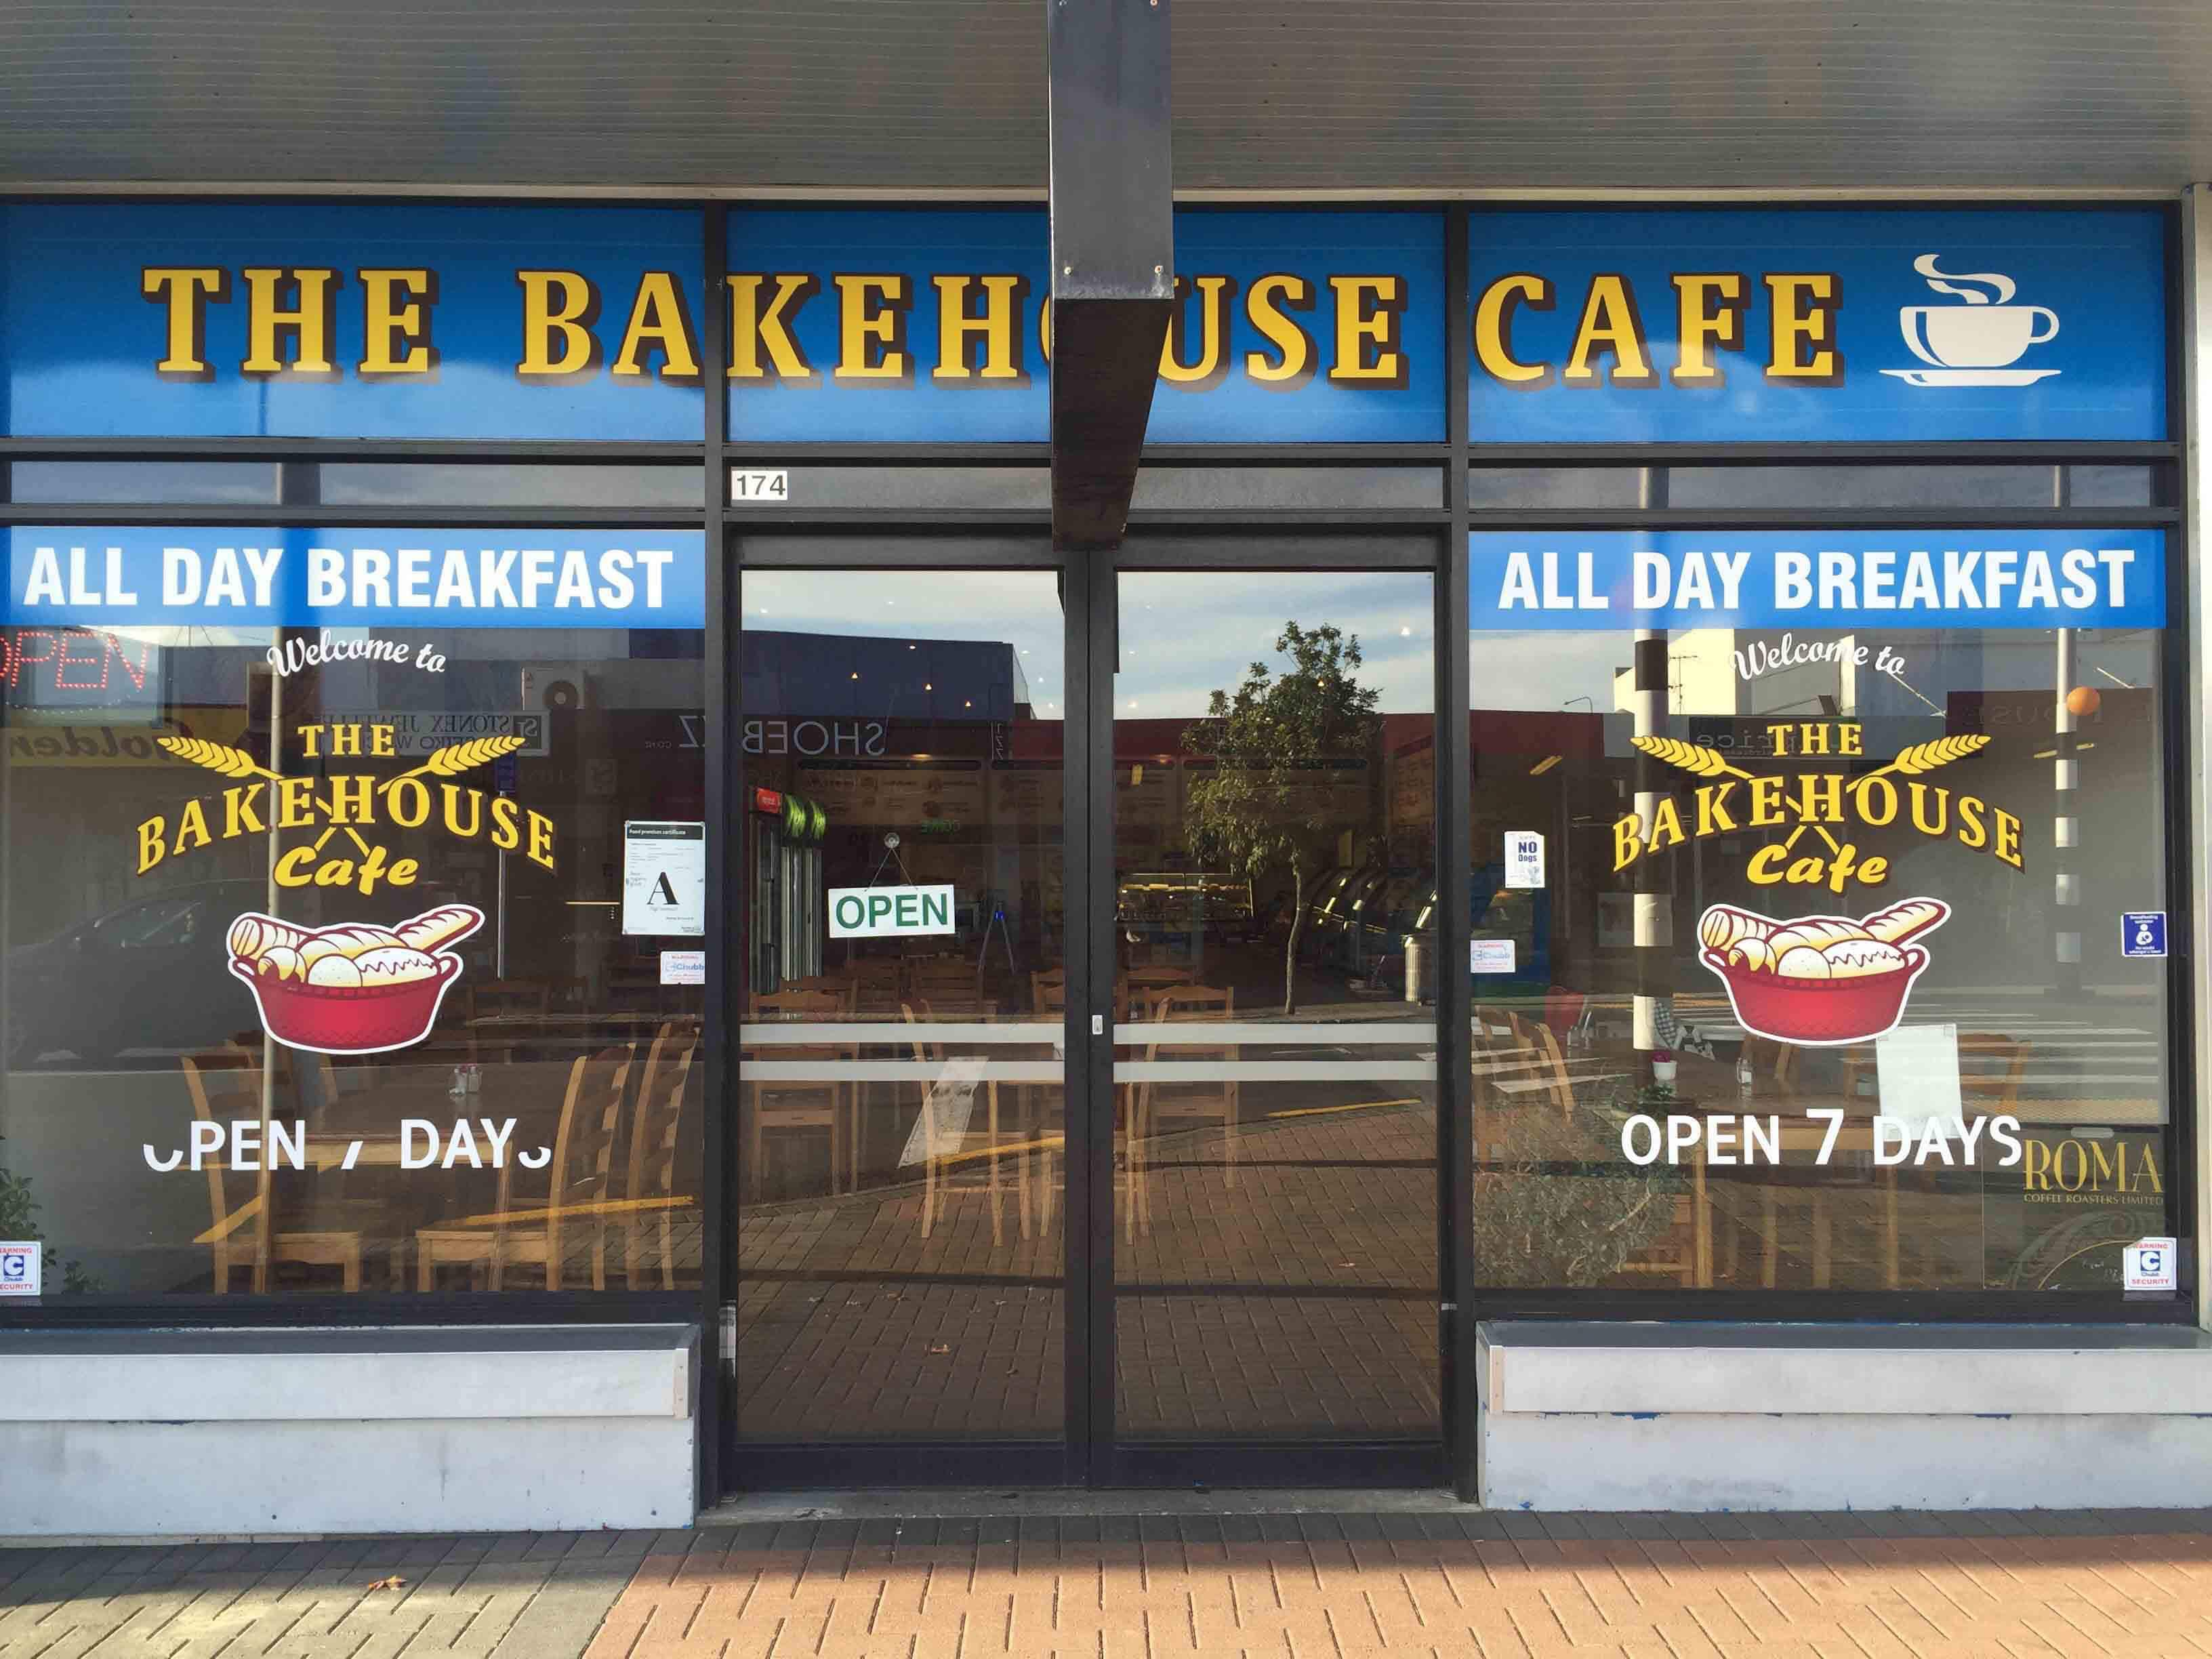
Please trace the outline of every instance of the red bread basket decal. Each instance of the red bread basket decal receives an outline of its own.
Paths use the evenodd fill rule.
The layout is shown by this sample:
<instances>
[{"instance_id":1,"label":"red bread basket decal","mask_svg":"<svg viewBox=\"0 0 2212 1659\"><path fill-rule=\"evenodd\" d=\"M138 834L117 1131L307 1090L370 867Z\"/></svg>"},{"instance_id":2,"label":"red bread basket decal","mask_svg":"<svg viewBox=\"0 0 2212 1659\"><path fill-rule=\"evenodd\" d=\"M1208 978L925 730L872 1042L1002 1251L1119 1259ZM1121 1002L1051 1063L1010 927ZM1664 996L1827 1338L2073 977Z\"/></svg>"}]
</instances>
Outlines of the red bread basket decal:
<instances>
[{"instance_id":1,"label":"red bread basket decal","mask_svg":"<svg viewBox=\"0 0 2212 1659\"><path fill-rule=\"evenodd\" d=\"M1942 901L1923 897L1901 902L1863 920L1814 915L1782 922L1723 904L1710 907L1700 920L1701 961L1725 986L1738 1023L1748 1032L1796 1045L1837 1046L1871 1040L1898 1025L1913 986L1931 959L1928 950L1905 941L1942 925L1951 912Z\"/></svg>"},{"instance_id":2,"label":"red bread basket decal","mask_svg":"<svg viewBox=\"0 0 2212 1659\"><path fill-rule=\"evenodd\" d=\"M445 994L464 969L461 957L441 948L477 932L484 918L473 906L441 906L389 928L373 924L340 924L310 931L257 912L236 917L228 933L229 969L253 993L265 1031L288 1046L326 1054L367 1054L405 1048L422 1041L434 1024Z\"/></svg>"}]
</instances>

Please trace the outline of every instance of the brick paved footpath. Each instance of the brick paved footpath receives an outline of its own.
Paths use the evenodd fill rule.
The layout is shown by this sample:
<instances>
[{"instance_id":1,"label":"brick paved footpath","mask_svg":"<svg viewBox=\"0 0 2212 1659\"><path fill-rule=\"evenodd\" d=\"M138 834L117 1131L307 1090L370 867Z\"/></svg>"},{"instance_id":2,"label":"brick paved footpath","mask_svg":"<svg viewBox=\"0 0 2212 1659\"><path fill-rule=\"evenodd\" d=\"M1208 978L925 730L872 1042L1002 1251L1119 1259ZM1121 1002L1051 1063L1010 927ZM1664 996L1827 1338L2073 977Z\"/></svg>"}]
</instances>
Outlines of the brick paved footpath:
<instances>
[{"instance_id":1,"label":"brick paved footpath","mask_svg":"<svg viewBox=\"0 0 2212 1659\"><path fill-rule=\"evenodd\" d=\"M2212 1656L2212 1511L2031 1514L1555 1516L1471 1512L765 1522L684 1532L342 1540L326 1543L0 1551L0 1659L112 1659L115 1656L362 1659L458 1654L532 1659L746 1659L751 1656L962 1656L1356 1655L1704 1656L1754 1653L1830 1659Z\"/></svg>"}]
</instances>

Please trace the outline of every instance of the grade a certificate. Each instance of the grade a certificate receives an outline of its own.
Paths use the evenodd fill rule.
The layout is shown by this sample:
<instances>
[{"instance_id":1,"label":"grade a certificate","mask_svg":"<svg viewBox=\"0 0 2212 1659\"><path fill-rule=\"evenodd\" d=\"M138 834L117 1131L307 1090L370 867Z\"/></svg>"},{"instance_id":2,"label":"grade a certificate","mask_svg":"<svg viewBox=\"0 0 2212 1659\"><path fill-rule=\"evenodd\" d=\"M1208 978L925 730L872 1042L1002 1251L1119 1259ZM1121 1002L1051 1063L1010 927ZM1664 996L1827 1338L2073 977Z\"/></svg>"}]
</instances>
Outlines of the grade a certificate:
<instances>
[{"instance_id":1,"label":"grade a certificate","mask_svg":"<svg viewBox=\"0 0 2212 1659\"><path fill-rule=\"evenodd\" d=\"M704 823L629 820L624 824L622 931L625 935L703 935L706 903L706 844Z\"/></svg>"}]
</instances>

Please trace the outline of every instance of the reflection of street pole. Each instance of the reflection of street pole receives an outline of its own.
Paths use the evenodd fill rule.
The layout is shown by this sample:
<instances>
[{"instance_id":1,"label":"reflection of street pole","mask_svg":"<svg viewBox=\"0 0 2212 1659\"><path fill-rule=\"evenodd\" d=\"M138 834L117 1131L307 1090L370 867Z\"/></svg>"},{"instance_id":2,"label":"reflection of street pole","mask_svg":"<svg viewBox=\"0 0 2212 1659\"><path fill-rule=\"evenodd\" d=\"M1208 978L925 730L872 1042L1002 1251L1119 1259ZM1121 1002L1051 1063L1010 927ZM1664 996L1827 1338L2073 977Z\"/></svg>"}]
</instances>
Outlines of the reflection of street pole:
<instances>
[{"instance_id":1,"label":"reflection of street pole","mask_svg":"<svg viewBox=\"0 0 2212 1659\"><path fill-rule=\"evenodd\" d=\"M1635 988L1632 1006L1633 1045L1644 1061L1644 1080L1649 1081L1649 1054L1658 1047L1656 1013L1660 996L1671 994L1671 904L1664 885L1666 872L1660 860L1648 853L1637 862L1634 896ZM1663 735L1668 684L1668 636L1664 629L1638 629L1634 633L1632 704L1633 733L1638 737ZM1654 828L1657 805L1668 788L1659 761L1638 750L1634 758L1635 811L1647 843ZM1668 477L1663 468L1645 466L1640 472L1639 505L1650 510L1666 507Z\"/></svg>"},{"instance_id":2,"label":"reflection of street pole","mask_svg":"<svg viewBox=\"0 0 2212 1659\"><path fill-rule=\"evenodd\" d=\"M1670 991L1671 907L1663 884L1664 872L1661 860L1648 854L1637 862L1633 903L1635 959L1633 1006L1633 1047L1646 1058L1658 1047L1656 1012L1659 998ZM1638 629L1634 633L1632 706L1634 736L1663 736L1668 674L1668 635L1664 630ZM1638 749L1632 763L1635 781L1634 809L1641 834L1648 842L1655 824L1657 805L1667 792L1657 760Z\"/></svg>"},{"instance_id":3,"label":"reflection of street pole","mask_svg":"<svg viewBox=\"0 0 2212 1659\"><path fill-rule=\"evenodd\" d=\"M2054 696L2054 881L2052 927L2057 991L2063 995L2079 995L2082 989L2078 876L2072 866L2078 840L2078 819L2075 815L2075 793L2078 782L2078 762L2075 757L2076 718L2069 701L2075 676L2075 629L2057 629Z\"/></svg>"},{"instance_id":4,"label":"reflection of street pole","mask_svg":"<svg viewBox=\"0 0 2212 1659\"><path fill-rule=\"evenodd\" d=\"M1575 944L1572 928L1571 897L1574 890L1571 874L1571 849L1572 823L1571 779L1575 769L1562 765L1559 782L1559 919L1556 932L1571 957ZM1603 721L1592 696L1585 695L1566 699L1561 705L1563 712L1578 701L1587 703L1591 718ZM1552 978L1559 979L1559 963L1553 962ZM1567 732L1560 734L1562 751L1566 746ZM1595 960L1595 936L1591 960Z\"/></svg>"}]
</instances>

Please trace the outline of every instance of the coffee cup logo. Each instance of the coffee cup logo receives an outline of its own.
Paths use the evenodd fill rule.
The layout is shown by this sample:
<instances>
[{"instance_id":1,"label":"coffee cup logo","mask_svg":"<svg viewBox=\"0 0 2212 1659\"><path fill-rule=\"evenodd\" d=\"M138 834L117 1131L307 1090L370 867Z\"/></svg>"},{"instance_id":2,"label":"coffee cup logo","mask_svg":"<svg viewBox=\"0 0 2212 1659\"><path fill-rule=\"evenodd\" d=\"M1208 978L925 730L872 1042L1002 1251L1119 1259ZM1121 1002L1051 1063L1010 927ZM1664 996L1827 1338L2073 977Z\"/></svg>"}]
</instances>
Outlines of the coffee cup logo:
<instances>
[{"instance_id":1,"label":"coffee cup logo","mask_svg":"<svg viewBox=\"0 0 2212 1659\"><path fill-rule=\"evenodd\" d=\"M2016 367L2031 347L2051 341L2059 331L2059 318L2049 307L2012 304L2018 286L2009 276L1998 272L1947 273L1940 270L1938 254L1925 253L1914 259L1914 269L1936 294L1949 296L1950 302L1901 307L1899 323L1905 343L1926 368L1885 369L1881 372L1921 387L2026 386L2061 373L2058 369Z\"/></svg>"}]
</instances>

